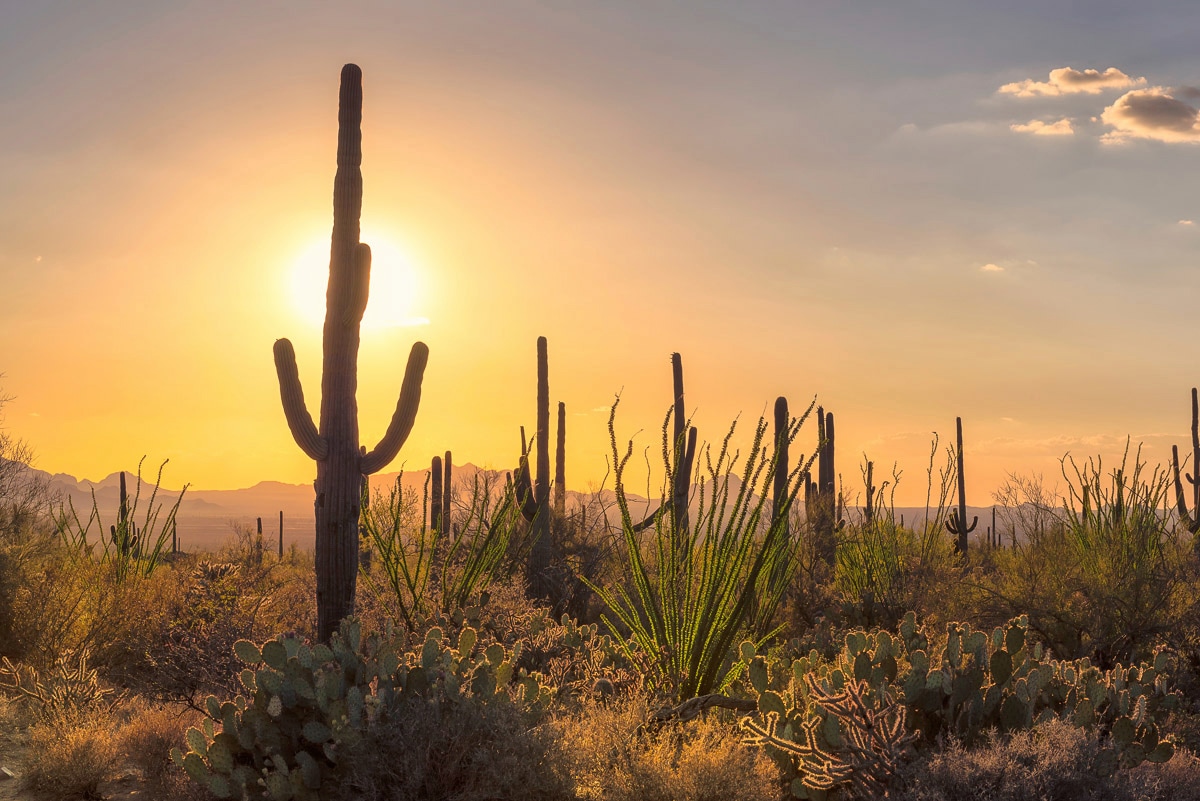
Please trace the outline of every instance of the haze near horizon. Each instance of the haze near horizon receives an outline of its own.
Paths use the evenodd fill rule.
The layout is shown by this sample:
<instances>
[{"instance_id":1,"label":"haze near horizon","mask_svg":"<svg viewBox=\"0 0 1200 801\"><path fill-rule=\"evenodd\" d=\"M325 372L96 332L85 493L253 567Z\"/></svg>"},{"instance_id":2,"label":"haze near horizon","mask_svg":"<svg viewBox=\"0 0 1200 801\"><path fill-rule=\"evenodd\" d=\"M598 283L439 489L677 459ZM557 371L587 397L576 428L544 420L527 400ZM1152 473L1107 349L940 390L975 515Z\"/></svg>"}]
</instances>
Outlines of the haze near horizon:
<instances>
[{"instance_id":1,"label":"haze near horizon","mask_svg":"<svg viewBox=\"0 0 1200 801\"><path fill-rule=\"evenodd\" d=\"M783 394L797 414L814 397L837 417L839 472L853 497L863 454L875 462L877 482L900 463L899 504L923 502L932 431L950 444L956 415L964 418L968 503L984 506L1009 471L1061 484L1060 457L1119 459L1128 435L1152 464L1188 442L1189 388L1198 383L1189 315L1200 286L1194 263L1200 217L1189 178L1200 149L1200 61L1188 36L1200 8L1164 2L1093 14L1061 2L966 8L960 3L820 8L775 3L721 4L612 3L567 9L530 3L340 4L122 3L118 9L52 3L0 5L0 275L7 307L0 319L0 382L7 430L33 447L38 468L92 479L170 458L165 483L214 489L312 481L314 467L292 442L280 405L270 346L279 337L292 339L311 410L319 403L321 326L331 218L339 67L349 61L364 68L363 238L376 254L358 368L362 442L378 441L392 413L409 348L420 339L431 351L413 434L389 470L426 468L435 453L499 469L516 464L520 426L534 426L535 337L549 338L551 399L568 405L567 485L583 491L605 479L608 408L620 393L617 433L655 456L670 395L670 352L682 353L689 406L702 439L718 444L735 416L744 431ZM630 485L645 495L646 469L635 463ZM811 452L816 434L810 420L798 448Z\"/></svg>"}]
</instances>

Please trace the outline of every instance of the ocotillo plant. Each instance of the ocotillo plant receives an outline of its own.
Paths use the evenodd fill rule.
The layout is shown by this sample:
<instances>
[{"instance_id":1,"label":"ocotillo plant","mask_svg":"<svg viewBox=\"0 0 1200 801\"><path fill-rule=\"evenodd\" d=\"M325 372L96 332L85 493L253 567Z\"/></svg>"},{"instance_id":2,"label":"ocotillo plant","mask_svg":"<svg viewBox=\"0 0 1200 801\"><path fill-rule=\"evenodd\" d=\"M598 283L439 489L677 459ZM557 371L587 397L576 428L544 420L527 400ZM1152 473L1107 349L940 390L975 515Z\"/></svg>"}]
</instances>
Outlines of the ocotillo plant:
<instances>
[{"instance_id":1,"label":"ocotillo plant","mask_svg":"<svg viewBox=\"0 0 1200 801\"><path fill-rule=\"evenodd\" d=\"M283 512L282 509L279 513L279 527L278 550L279 559L282 560L284 555L283 542Z\"/></svg>"},{"instance_id":2,"label":"ocotillo plant","mask_svg":"<svg viewBox=\"0 0 1200 801\"><path fill-rule=\"evenodd\" d=\"M958 509L951 509L950 519L945 523L947 530L956 537L955 548L958 553L966 555L968 545L967 535L976 529L978 519L976 515L968 527L965 522L966 509L962 426L961 417L956 417L957 437L957 446L956 450L957 464Z\"/></svg>"},{"instance_id":3,"label":"ocotillo plant","mask_svg":"<svg viewBox=\"0 0 1200 801\"><path fill-rule=\"evenodd\" d=\"M565 403L560 401L558 407L556 447L555 461L554 498L554 508L556 517L561 518L565 517L566 511L565 458L566 424L566 416Z\"/></svg>"},{"instance_id":4,"label":"ocotillo plant","mask_svg":"<svg viewBox=\"0 0 1200 801\"><path fill-rule=\"evenodd\" d=\"M334 185L334 218L323 342L322 396L318 429L306 408L292 344L286 338L275 341L274 354L284 412L293 437L305 454L317 462L315 493L318 638L327 642L343 618L353 613L358 565L358 528L362 479L393 461L415 422L428 355L428 346L418 341L411 349L397 406L384 436L370 453L360 453L356 392L361 320L368 301L371 254L370 247L359 241L362 198L361 148L362 78L358 65L346 64L341 73L337 167Z\"/></svg>"}]
</instances>

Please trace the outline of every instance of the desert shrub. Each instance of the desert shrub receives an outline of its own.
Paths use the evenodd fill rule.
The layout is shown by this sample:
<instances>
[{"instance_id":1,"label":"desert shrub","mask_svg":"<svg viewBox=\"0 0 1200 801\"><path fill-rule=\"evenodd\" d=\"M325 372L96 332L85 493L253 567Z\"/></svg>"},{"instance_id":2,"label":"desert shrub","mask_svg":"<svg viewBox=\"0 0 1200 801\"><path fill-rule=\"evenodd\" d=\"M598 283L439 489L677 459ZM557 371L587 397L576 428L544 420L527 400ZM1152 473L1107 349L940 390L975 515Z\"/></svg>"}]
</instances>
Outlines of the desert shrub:
<instances>
[{"instance_id":1,"label":"desert shrub","mask_svg":"<svg viewBox=\"0 0 1200 801\"><path fill-rule=\"evenodd\" d=\"M574 798L568 774L551 757L555 744L550 731L532 723L529 715L516 705L483 703L477 697L456 698L408 699L394 708L383 723L369 731L362 740L345 750L346 771L338 788L327 797L337 799L362 799L369 801L392 799L453 799L464 801L517 798L535 801Z\"/></svg>"},{"instance_id":2,"label":"desert shrub","mask_svg":"<svg viewBox=\"0 0 1200 801\"><path fill-rule=\"evenodd\" d=\"M147 792L151 798L190 799L212 798L207 790L189 781L187 775L170 761L170 750L184 740L186 730L199 721L196 711L175 706L153 705L140 699L135 699L121 710L124 721L116 735L118 753L125 762L139 772Z\"/></svg>"},{"instance_id":3,"label":"desert shrub","mask_svg":"<svg viewBox=\"0 0 1200 801\"><path fill-rule=\"evenodd\" d=\"M972 749L955 740L910 766L904 778L905 788L894 795L899 801L950 801L969 797L981 801L1022 801L1035 798L1047 801L1193 801L1200 798L1200 765L1192 754L1181 750L1164 764L1147 763L1110 777L1101 775L1102 742L1097 732L1078 728L1060 720L1050 720L1028 731L1005 736L992 731L981 745Z\"/></svg>"},{"instance_id":4,"label":"desert shrub","mask_svg":"<svg viewBox=\"0 0 1200 801\"><path fill-rule=\"evenodd\" d=\"M912 751L926 751L952 736L974 745L993 727L1007 732L1026 730L1051 718L1062 718L1081 728L1106 732L1109 737L1097 758L1105 774L1146 761L1165 762L1174 754L1173 741L1159 730L1159 720L1180 703L1165 674L1171 660L1160 651L1152 663L1102 670L1085 660L1051 660L1029 634L1028 621L1021 617L988 633L950 622L943 638L917 626L915 615L907 614L895 635L885 630L850 632L842 650L830 661L815 653L795 659L776 653L763 657L748 641L741 646L746 692L757 697L758 712L742 721L748 742L765 746L805 792L882 793L893 784Z\"/></svg>"},{"instance_id":5,"label":"desert shrub","mask_svg":"<svg viewBox=\"0 0 1200 801\"><path fill-rule=\"evenodd\" d=\"M1098 457L1080 465L1068 456L1062 460L1068 487L1060 514L1025 532L1025 541L992 554L997 568L983 583L995 615L1029 614L1030 625L1056 654L1065 658L1090 657L1106 667L1144 657L1170 633L1180 631L1196 601L1196 563L1190 549L1190 537L1183 537L1171 520L1160 512L1169 489L1169 474L1160 467L1148 472L1138 450L1130 466L1128 446L1120 467L1106 473Z\"/></svg>"},{"instance_id":6,"label":"desert shrub","mask_svg":"<svg viewBox=\"0 0 1200 801\"><path fill-rule=\"evenodd\" d=\"M242 666L233 653L233 644L240 639L260 639L280 631L312 633L311 613L315 608L302 576L310 565L268 560L259 564L254 558L237 562L197 560L188 568L181 562L177 573L180 591L173 602L162 609L170 623L154 630L154 639L143 648L143 668L136 678L137 688L156 700L186 703L200 710L200 700L208 694L231 695L239 690L237 675Z\"/></svg>"},{"instance_id":7,"label":"desert shrub","mask_svg":"<svg viewBox=\"0 0 1200 801\"><path fill-rule=\"evenodd\" d=\"M427 476L423 497L402 487L402 474L386 494L377 489L373 496L363 487L361 527L363 555L361 578L374 603L390 610L393 618L411 631L419 630L435 613L445 614L479 603L481 595L503 572L520 516L512 486L497 486L496 474L479 471L457 495L448 490L444 496L451 501L438 528L426 524L430 482Z\"/></svg>"},{"instance_id":8,"label":"desert shrub","mask_svg":"<svg viewBox=\"0 0 1200 801\"><path fill-rule=\"evenodd\" d=\"M552 724L558 741L557 757L564 765L575 785L576 797L598 801L758 801L781 797L782 780L779 770L761 750L744 747L732 722L715 714L651 731L644 726L652 714L648 700L643 695L618 695L613 698L588 701L576 711L556 717Z\"/></svg>"},{"instance_id":9,"label":"desert shrub","mask_svg":"<svg viewBox=\"0 0 1200 801\"><path fill-rule=\"evenodd\" d=\"M34 724L28 731L28 744L23 767L23 781L32 791L56 798L98 798L100 784L114 776L119 751L109 718L105 715L64 715Z\"/></svg>"},{"instance_id":10,"label":"desert shrub","mask_svg":"<svg viewBox=\"0 0 1200 801\"><path fill-rule=\"evenodd\" d=\"M84 650L78 654L61 657L49 668L40 671L31 665L15 664L5 656L0 662L0 690L13 697L39 720L52 721L61 718L77 718L82 715L97 715L109 712L119 698L111 688L102 684L96 670L88 665L88 652Z\"/></svg>"},{"instance_id":11,"label":"desert shrub","mask_svg":"<svg viewBox=\"0 0 1200 801\"><path fill-rule=\"evenodd\" d=\"M471 703L511 705L531 713L544 711L555 696L537 677L515 667L516 653L495 642L484 647L473 628L465 627L453 641L435 626L422 639L401 631L362 638L358 620L347 618L329 644L306 645L295 636L278 636L259 647L242 639L234 647L246 667L240 677L246 693L222 704L212 695L204 702L209 718L186 733L188 751L172 750L172 760L219 797L284 795L302 799L324 797L345 778L347 763L340 755L357 746L376 727L389 720L392 712L415 699L437 704L473 699Z\"/></svg>"}]
</instances>

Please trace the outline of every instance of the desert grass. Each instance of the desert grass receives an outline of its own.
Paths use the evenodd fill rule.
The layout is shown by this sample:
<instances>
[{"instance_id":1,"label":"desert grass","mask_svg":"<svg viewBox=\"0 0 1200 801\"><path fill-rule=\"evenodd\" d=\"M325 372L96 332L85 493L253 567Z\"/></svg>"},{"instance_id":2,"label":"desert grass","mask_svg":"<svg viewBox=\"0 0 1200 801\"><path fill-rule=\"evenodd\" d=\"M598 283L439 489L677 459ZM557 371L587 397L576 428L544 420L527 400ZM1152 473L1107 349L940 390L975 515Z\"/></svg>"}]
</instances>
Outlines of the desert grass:
<instances>
[{"instance_id":1,"label":"desert grass","mask_svg":"<svg viewBox=\"0 0 1200 801\"><path fill-rule=\"evenodd\" d=\"M733 721L716 715L650 731L643 726L652 714L651 705L644 696L588 701L575 713L555 719L558 754L575 785L576 798L594 801L760 801L782 797L782 779L778 766L763 752L743 746Z\"/></svg>"}]
</instances>

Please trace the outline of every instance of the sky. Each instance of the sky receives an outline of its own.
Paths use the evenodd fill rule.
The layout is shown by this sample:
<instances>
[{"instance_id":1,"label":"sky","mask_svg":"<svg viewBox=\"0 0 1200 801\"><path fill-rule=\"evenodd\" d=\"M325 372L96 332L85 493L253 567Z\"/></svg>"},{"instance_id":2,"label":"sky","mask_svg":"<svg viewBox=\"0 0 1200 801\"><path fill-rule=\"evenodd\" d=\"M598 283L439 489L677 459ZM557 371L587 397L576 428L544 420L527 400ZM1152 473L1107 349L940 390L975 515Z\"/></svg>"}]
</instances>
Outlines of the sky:
<instances>
[{"instance_id":1,"label":"sky","mask_svg":"<svg viewBox=\"0 0 1200 801\"><path fill-rule=\"evenodd\" d=\"M1128 436L1153 465L1189 443L1190 388L1200 382L1194 308L1200 298L1200 205L1194 187L1200 155L1200 6L1193 3L961 2L340 2L0 2L0 390L6 431L31 445L39 468L91 478L169 459L164 483L210 489L313 480L315 467L292 441L281 410L271 351L277 337L292 339L313 417L320 395L320 337L336 140L337 75L347 61L364 69L363 238L376 252L359 362L359 428L369 449L387 427L413 341L431 349L417 424L393 468L419 469L447 449L457 461L508 469L535 420L536 337L549 338L551 398L568 406L567 487L584 491L606 480L608 410L618 393L617 437L637 443L630 481L644 493L671 394L669 354L682 353L688 408L703 440L718 443L736 417L743 432L783 394L798 411L815 398L836 416L838 467L849 495L861 493L860 462L903 471L897 502L923 502L932 436L945 448L963 417L968 502L984 506L1010 473L1062 484L1062 457L1119 459ZM810 419L796 446L811 451L817 435Z\"/></svg>"}]
</instances>

